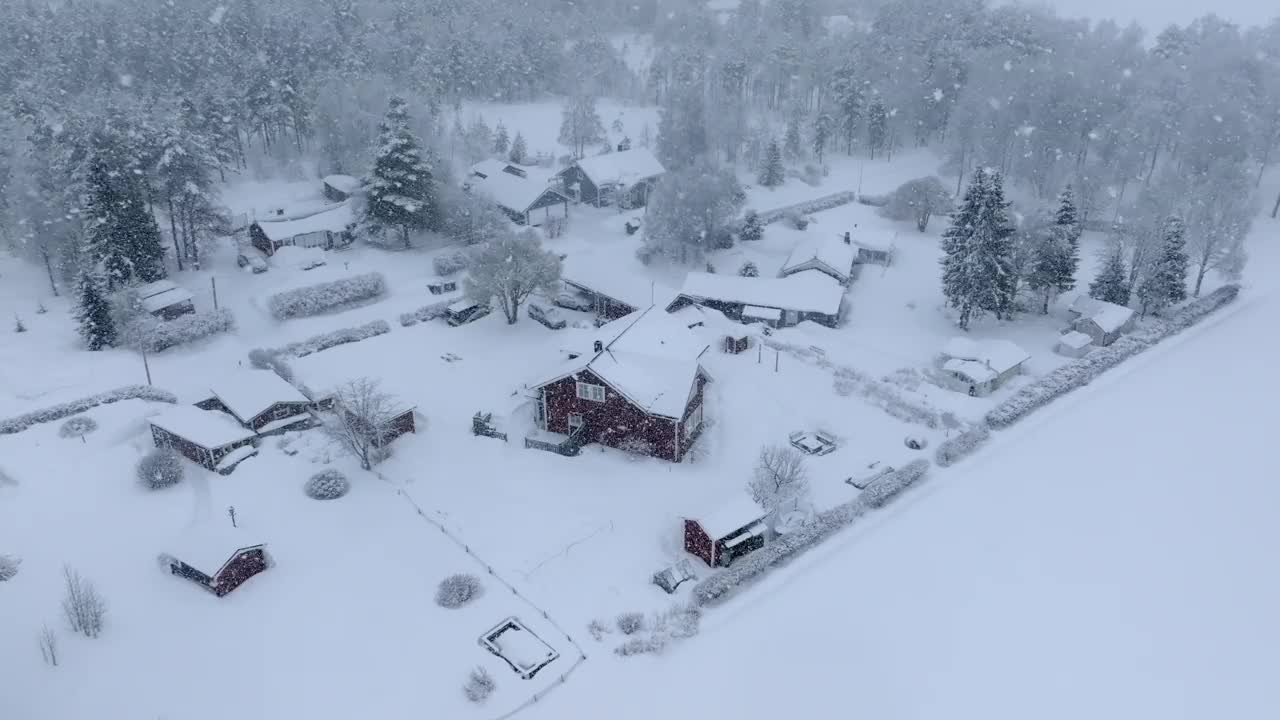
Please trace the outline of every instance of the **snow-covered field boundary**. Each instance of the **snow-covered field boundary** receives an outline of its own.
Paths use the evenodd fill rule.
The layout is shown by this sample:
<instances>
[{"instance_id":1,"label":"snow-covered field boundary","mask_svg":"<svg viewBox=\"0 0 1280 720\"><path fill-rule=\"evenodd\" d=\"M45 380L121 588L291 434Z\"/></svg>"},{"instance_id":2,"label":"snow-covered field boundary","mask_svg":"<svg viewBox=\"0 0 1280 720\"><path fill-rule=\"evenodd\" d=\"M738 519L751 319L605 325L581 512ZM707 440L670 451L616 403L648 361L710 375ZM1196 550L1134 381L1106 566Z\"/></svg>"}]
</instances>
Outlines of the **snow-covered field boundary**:
<instances>
[{"instance_id":1,"label":"snow-covered field boundary","mask_svg":"<svg viewBox=\"0 0 1280 720\"><path fill-rule=\"evenodd\" d=\"M132 399L140 399L149 401L176 404L178 399L173 393L149 386L136 385L123 387L72 401L33 411L11 418L0 420L0 435L18 433L36 424L56 421L88 410L101 405Z\"/></svg>"},{"instance_id":2,"label":"snow-covered field boundary","mask_svg":"<svg viewBox=\"0 0 1280 720\"><path fill-rule=\"evenodd\" d=\"M400 324L404 327L409 327L417 324L421 322L425 322L436 319L445 315L448 307L454 300L444 300L423 306L412 312L406 313L402 313L399 317Z\"/></svg>"},{"instance_id":3,"label":"snow-covered field boundary","mask_svg":"<svg viewBox=\"0 0 1280 720\"><path fill-rule=\"evenodd\" d=\"M189 343L212 335L232 331L235 326L234 316L229 309L222 308L208 311L185 314L169 321L157 323L147 330L143 344L149 352L160 352L169 348Z\"/></svg>"},{"instance_id":4,"label":"snow-covered field boundary","mask_svg":"<svg viewBox=\"0 0 1280 720\"><path fill-rule=\"evenodd\" d=\"M984 424L966 430L940 444L935 454L935 462L941 467L947 467L977 451L991 436L990 428Z\"/></svg>"},{"instance_id":5,"label":"snow-covered field boundary","mask_svg":"<svg viewBox=\"0 0 1280 720\"><path fill-rule=\"evenodd\" d=\"M1043 406L1064 395L1091 382L1113 367L1194 325L1237 299L1240 286L1233 284L1221 287L1209 294L1186 305L1170 316L1130 335L1120 338L1110 346L1093 351L1084 357L1068 363L1021 389L985 415L986 424L994 429L1006 428Z\"/></svg>"},{"instance_id":6,"label":"snow-covered field boundary","mask_svg":"<svg viewBox=\"0 0 1280 720\"><path fill-rule=\"evenodd\" d=\"M304 340L287 344L278 348L268 349L267 352L277 355L287 355L298 358L345 344L353 343L391 332L390 324L382 320L376 320L360 326L345 328L313 336Z\"/></svg>"},{"instance_id":7,"label":"snow-covered field boundary","mask_svg":"<svg viewBox=\"0 0 1280 720\"><path fill-rule=\"evenodd\" d=\"M747 584L775 569L783 566L806 551L820 544L840 531L851 526L860 518L872 510L885 506L904 491L921 482L926 476L931 464L925 459L918 459L899 469L878 478L854 499L819 513L813 522L796 532L784 536L736 562L730 567L701 580L692 590L693 601L702 608L721 604Z\"/></svg>"},{"instance_id":8,"label":"snow-covered field boundary","mask_svg":"<svg viewBox=\"0 0 1280 720\"><path fill-rule=\"evenodd\" d=\"M339 307L380 297L387 292L385 277L380 273L375 272L288 290L272 295L268 302L271 313L276 319L281 320L317 315Z\"/></svg>"},{"instance_id":9,"label":"snow-covered field boundary","mask_svg":"<svg viewBox=\"0 0 1280 720\"><path fill-rule=\"evenodd\" d=\"M760 222L767 225L781 220L790 213L809 214L818 212L853 203L857 201L857 194L852 191L844 191L812 200L793 204L757 213Z\"/></svg>"}]
</instances>

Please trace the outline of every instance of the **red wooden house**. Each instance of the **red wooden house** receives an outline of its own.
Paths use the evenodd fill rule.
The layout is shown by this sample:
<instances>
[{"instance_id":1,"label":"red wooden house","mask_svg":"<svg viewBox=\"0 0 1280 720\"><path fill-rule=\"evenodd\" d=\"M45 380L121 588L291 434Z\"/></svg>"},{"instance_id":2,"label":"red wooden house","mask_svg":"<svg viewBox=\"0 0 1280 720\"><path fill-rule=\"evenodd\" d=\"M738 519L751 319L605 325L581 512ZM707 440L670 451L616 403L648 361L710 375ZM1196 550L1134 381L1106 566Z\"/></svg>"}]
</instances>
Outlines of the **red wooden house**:
<instances>
[{"instance_id":1,"label":"red wooden house","mask_svg":"<svg viewBox=\"0 0 1280 720\"><path fill-rule=\"evenodd\" d=\"M239 370L215 382L210 389L213 396L196 404L198 408L208 410L219 410L230 414L243 426L260 434L269 434L313 419L310 412L314 405L312 401L291 384L282 379L272 370Z\"/></svg>"},{"instance_id":2,"label":"red wooden house","mask_svg":"<svg viewBox=\"0 0 1280 720\"><path fill-rule=\"evenodd\" d=\"M155 447L165 447L173 449L195 462L210 470L219 470L225 467L224 462L230 464L242 459L244 454L251 451L257 436L254 432L243 427L224 413L207 411L191 406L176 406L148 419Z\"/></svg>"},{"instance_id":3,"label":"red wooden house","mask_svg":"<svg viewBox=\"0 0 1280 720\"><path fill-rule=\"evenodd\" d=\"M704 388L710 378L699 361L707 347L685 324L654 306L606 324L581 339L588 346L574 354L551 375L527 386L534 391L535 418L541 430L578 438L581 444L598 443L613 447L643 448L648 454L679 463L698 437L704 422Z\"/></svg>"},{"instance_id":4,"label":"red wooden house","mask_svg":"<svg viewBox=\"0 0 1280 720\"><path fill-rule=\"evenodd\" d=\"M727 566L736 558L763 547L767 530L763 509L748 496L744 494L713 512L707 513L697 518L686 518L684 522L684 546L686 551L701 558L710 566Z\"/></svg>"},{"instance_id":5,"label":"red wooden house","mask_svg":"<svg viewBox=\"0 0 1280 720\"><path fill-rule=\"evenodd\" d=\"M242 528L232 527L228 519L190 529L172 543L174 554L161 554L161 566L172 574L191 581L219 597L223 597L237 588L250 578L268 569L273 564L264 542L255 542L256 536Z\"/></svg>"}]
</instances>

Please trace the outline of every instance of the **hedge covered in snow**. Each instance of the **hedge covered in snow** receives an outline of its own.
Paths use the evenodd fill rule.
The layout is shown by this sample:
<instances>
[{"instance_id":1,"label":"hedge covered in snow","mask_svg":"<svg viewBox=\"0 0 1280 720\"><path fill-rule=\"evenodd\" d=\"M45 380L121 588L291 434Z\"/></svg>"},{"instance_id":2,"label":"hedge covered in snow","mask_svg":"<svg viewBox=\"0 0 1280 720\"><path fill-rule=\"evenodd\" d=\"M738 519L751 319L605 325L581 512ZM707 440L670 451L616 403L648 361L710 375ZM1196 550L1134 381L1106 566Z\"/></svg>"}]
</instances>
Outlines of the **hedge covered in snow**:
<instances>
[{"instance_id":1,"label":"hedge covered in snow","mask_svg":"<svg viewBox=\"0 0 1280 720\"><path fill-rule=\"evenodd\" d=\"M268 304L274 317L281 320L317 315L344 305L380 297L386 293L386 282L382 273L368 273L339 280L312 285L281 292L270 297Z\"/></svg>"},{"instance_id":2,"label":"hedge covered in snow","mask_svg":"<svg viewBox=\"0 0 1280 720\"><path fill-rule=\"evenodd\" d=\"M1153 322L1143 329L1121 338L1108 347L1097 349L1084 357L1068 363L1021 389L985 415L987 424L996 429L1008 427L1022 418L1059 397L1090 383L1104 372L1161 341L1190 327L1217 310L1232 302L1238 297L1239 285L1227 285L1182 307L1170 316Z\"/></svg>"},{"instance_id":3,"label":"hedge covered in snow","mask_svg":"<svg viewBox=\"0 0 1280 720\"><path fill-rule=\"evenodd\" d=\"M938 447L935 453L935 462L942 467L947 467L975 452L990 438L990 429L985 425L979 425L946 440Z\"/></svg>"},{"instance_id":4,"label":"hedge covered in snow","mask_svg":"<svg viewBox=\"0 0 1280 720\"><path fill-rule=\"evenodd\" d=\"M734 562L732 566L700 581L693 589L693 600L700 606L712 605L723 601L743 584L787 563L797 556L851 525L871 509L882 507L906 489L920 482L925 476L930 465L927 459L918 459L895 471L878 478L853 500L819 513L813 522L796 532L784 535L766 546Z\"/></svg>"},{"instance_id":5,"label":"hedge covered in snow","mask_svg":"<svg viewBox=\"0 0 1280 720\"><path fill-rule=\"evenodd\" d=\"M387 322L382 320L376 320L357 327L344 328L310 337L305 340L288 344L284 346L267 352L279 355L288 355L299 358L341 345L356 342L390 332L391 328Z\"/></svg>"},{"instance_id":6,"label":"hedge covered in snow","mask_svg":"<svg viewBox=\"0 0 1280 720\"><path fill-rule=\"evenodd\" d=\"M24 430L36 424L52 422L76 415L97 406L132 399L140 399L149 401L176 404L178 399L171 392L148 386L127 386L121 388L65 403L37 410L7 419L0 420L0 434L13 434Z\"/></svg>"},{"instance_id":7,"label":"hedge covered in snow","mask_svg":"<svg viewBox=\"0 0 1280 720\"><path fill-rule=\"evenodd\" d=\"M230 331L235 327L233 314L227 309L223 308L209 311L186 314L169 321L158 323L147 329L143 342L148 352L159 352L172 347L185 344L216 334Z\"/></svg>"},{"instance_id":8,"label":"hedge covered in snow","mask_svg":"<svg viewBox=\"0 0 1280 720\"><path fill-rule=\"evenodd\" d=\"M426 322L443 316L451 302L449 299L432 304L424 306L410 313L402 313L399 317L400 324L405 327L409 327L417 324L421 322Z\"/></svg>"},{"instance_id":9,"label":"hedge covered in snow","mask_svg":"<svg viewBox=\"0 0 1280 720\"><path fill-rule=\"evenodd\" d=\"M844 191L813 200L778 208L765 212L758 213L758 218L762 224L770 224L783 219L790 213L804 215L818 212L853 203L857 200L857 194L851 191Z\"/></svg>"},{"instance_id":10,"label":"hedge covered in snow","mask_svg":"<svg viewBox=\"0 0 1280 720\"><path fill-rule=\"evenodd\" d=\"M439 254L432 259L433 270L437 276L445 277L453 275L466 269L470 262L470 256L465 250L456 249Z\"/></svg>"}]
</instances>

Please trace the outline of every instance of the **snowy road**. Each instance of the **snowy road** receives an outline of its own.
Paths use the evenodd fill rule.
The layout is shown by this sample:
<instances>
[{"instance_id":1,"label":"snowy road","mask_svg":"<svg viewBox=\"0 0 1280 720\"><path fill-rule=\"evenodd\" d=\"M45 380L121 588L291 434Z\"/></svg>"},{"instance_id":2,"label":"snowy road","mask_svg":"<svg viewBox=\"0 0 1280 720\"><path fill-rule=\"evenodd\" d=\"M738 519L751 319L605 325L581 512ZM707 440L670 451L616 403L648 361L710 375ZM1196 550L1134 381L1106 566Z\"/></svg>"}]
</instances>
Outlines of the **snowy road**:
<instances>
[{"instance_id":1,"label":"snowy road","mask_svg":"<svg viewBox=\"0 0 1280 720\"><path fill-rule=\"evenodd\" d=\"M1280 493L1272 443L1280 421L1280 379L1272 369L1279 343L1265 330L1280 327L1280 295L1258 298L1256 292L1209 325L1184 334L1006 433L972 461L943 473L876 522L846 535L708 617L702 636L660 658L587 665L587 682L530 712L530 717L577 717L895 718L1273 718L1280 705L1280 579L1274 556L1280 545Z\"/></svg>"}]
</instances>

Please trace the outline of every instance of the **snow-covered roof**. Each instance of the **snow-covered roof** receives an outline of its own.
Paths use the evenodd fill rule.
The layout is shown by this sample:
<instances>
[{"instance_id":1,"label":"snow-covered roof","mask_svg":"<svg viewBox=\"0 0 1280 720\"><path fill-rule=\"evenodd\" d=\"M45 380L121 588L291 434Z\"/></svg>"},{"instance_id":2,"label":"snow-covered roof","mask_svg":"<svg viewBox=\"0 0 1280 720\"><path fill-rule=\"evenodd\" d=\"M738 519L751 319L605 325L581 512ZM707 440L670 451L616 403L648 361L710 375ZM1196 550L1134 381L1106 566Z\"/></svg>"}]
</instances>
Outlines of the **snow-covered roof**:
<instances>
[{"instance_id":1,"label":"snow-covered roof","mask_svg":"<svg viewBox=\"0 0 1280 720\"><path fill-rule=\"evenodd\" d=\"M504 172L496 172L484 178L475 178L470 185L473 189L486 195L499 205L516 213L524 213L546 193L551 193L567 201L560 193L539 179L523 177Z\"/></svg>"},{"instance_id":2,"label":"snow-covered roof","mask_svg":"<svg viewBox=\"0 0 1280 720\"><path fill-rule=\"evenodd\" d=\"M639 274L623 269L601 257L600 262L593 262L592 257L571 254L562 263L562 282L590 293L604 296L627 304L636 309L646 308L653 304L663 304L675 296L675 290L659 285Z\"/></svg>"},{"instance_id":3,"label":"snow-covered roof","mask_svg":"<svg viewBox=\"0 0 1280 720\"><path fill-rule=\"evenodd\" d=\"M244 445L232 451L219 460L215 467L219 470L236 465L248 457L257 453L258 449L251 445Z\"/></svg>"},{"instance_id":4,"label":"snow-covered roof","mask_svg":"<svg viewBox=\"0 0 1280 720\"><path fill-rule=\"evenodd\" d=\"M699 359L708 344L690 330L683 320L653 306L644 310L631 313L580 337L586 346L581 349L581 355L558 365L554 371L532 383L528 387L539 387L588 369L646 413L673 418L682 418L696 376L702 371ZM604 350L596 354L593 343L599 340Z\"/></svg>"},{"instance_id":5,"label":"snow-covered roof","mask_svg":"<svg viewBox=\"0 0 1280 720\"><path fill-rule=\"evenodd\" d=\"M840 236L834 237L813 237L802 239L795 247L780 270L781 274L790 274L803 270L805 265L819 264L845 279L850 275L855 258L855 251L853 246L844 243Z\"/></svg>"},{"instance_id":6,"label":"snow-covered roof","mask_svg":"<svg viewBox=\"0 0 1280 720\"><path fill-rule=\"evenodd\" d=\"M943 369L960 374L975 383L983 383L994 379L999 375L994 369L983 362L975 360L959 359L952 358L943 364Z\"/></svg>"},{"instance_id":7,"label":"snow-covered roof","mask_svg":"<svg viewBox=\"0 0 1280 720\"><path fill-rule=\"evenodd\" d=\"M647 148L634 148L629 150L613 152L581 159L576 162L576 166L597 186L610 184L628 186L664 174L667 170Z\"/></svg>"},{"instance_id":8,"label":"snow-covered roof","mask_svg":"<svg viewBox=\"0 0 1280 720\"><path fill-rule=\"evenodd\" d=\"M164 552L213 577L231 559L237 550L265 544L266 540L260 532L251 527L246 527L243 515L248 513L238 514L236 526L232 525L229 516L224 513L219 516L201 520L181 530L163 546Z\"/></svg>"},{"instance_id":9,"label":"snow-covered roof","mask_svg":"<svg viewBox=\"0 0 1280 720\"><path fill-rule=\"evenodd\" d=\"M1093 298L1082 293L1071 303L1070 310L1096 323L1101 330L1108 333L1119 331L1130 321L1134 314L1134 310L1127 307Z\"/></svg>"},{"instance_id":10,"label":"snow-covered roof","mask_svg":"<svg viewBox=\"0 0 1280 720\"><path fill-rule=\"evenodd\" d=\"M205 411L193 406L180 405L167 409L159 414L148 419L151 424L205 448L212 449L218 448L254 437L255 433L243 427L226 414L218 411Z\"/></svg>"},{"instance_id":11,"label":"snow-covered roof","mask_svg":"<svg viewBox=\"0 0 1280 720\"><path fill-rule=\"evenodd\" d=\"M139 298L143 299L174 290L180 287L170 279L162 279L137 286L134 290Z\"/></svg>"},{"instance_id":12,"label":"snow-covered roof","mask_svg":"<svg viewBox=\"0 0 1280 720\"><path fill-rule=\"evenodd\" d=\"M743 317L777 321L781 318L782 310L774 308L766 308L750 305L746 305L743 309L742 313Z\"/></svg>"},{"instance_id":13,"label":"snow-covered roof","mask_svg":"<svg viewBox=\"0 0 1280 720\"><path fill-rule=\"evenodd\" d=\"M485 178L492 175L505 172L507 167L511 167L524 172L525 169L507 162L491 158L487 158L476 163L470 167L469 174L481 178Z\"/></svg>"},{"instance_id":14,"label":"snow-covered roof","mask_svg":"<svg viewBox=\"0 0 1280 720\"><path fill-rule=\"evenodd\" d=\"M282 241L301 235L322 231L341 232L356 219L349 203L343 203L326 210L305 217L289 220L258 220L257 225L268 238L274 241Z\"/></svg>"},{"instance_id":15,"label":"snow-covered roof","mask_svg":"<svg viewBox=\"0 0 1280 720\"><path fill-rule=\"evenodd\" d=\"M877 252L891 252L894 243L891 239L887 241L883 238L872 240L860 235L851 239L852 246Z\"/></svg>"},{"instance_id":16,"label":"snow-covered roof","mask_svg":"<svg viewBox=\"0 0 1280 720\"><path fill-rule=\"evenodd\" d=\"M806 270L781 278L746 277L698 272L688 272L680 294L693 299L713 300L772 308L837 315L844 295L844 288L832 277L817 270Z\"/></svg>"},{"instance_id":17,"label":"snow-covered roof","mask_svg":"<svg viewBox=\"0 0 1280 720\"><path fill-rule=\"evenodd\" d=\"M759 521L765 516L764 510L746 493L738 493L729 501L702 515L694 518L711 537L713 541L722 538L730 533Z\"/></svg>"},{"instance_id":18,"label":"snow-covered roof","mask_svg":"<svg viewBox=\"0 0 1280 720\"><path fill-rule=\"evenodd\" d=\"M961 368L960 364L951 365L957 361L968 361L984 367L998 375L1018 366L1030 358L1029 354L1017 345L1007 340L996 340L976 341L970 338L956 337L949 340L942 352L943 356L949 359L943 369L953 370ZM965 372L972 377L977 378L972 372Z\"/></svg>"},{"instance_id":19,"label":"snow-covered roof","mask_svg":"<svg viewBox=\"0 0 1280 720\"><path fill-rule=\"evenodd\" d=\"M231 374L215 382L209 389L220 402L243 422L248 422L279 402L306 403L311 401L292 385L270 370L244 369Z\"/></svg>"},{"instance_id":20,"label":"snow-covered roof","mask_svg":"<svg viewBox=\"0 0 1280 720\"><path fill-rule=\"evenodd\" d=\"M141 305L146 312L152 313L162 309L193 300L193 294L185 288L175 287L175 288L141 298Z\"/></svg>"},{"instance_id":21,"label":"snow-covered roof","mask_svg":"<svg viewBox=\"0 0 1280 720\"><path fill-rule=\"evenodd\" d=\"M324 177L322 180L323 183L341 192L349 194L357 191L361 188L362 184L359 179L349 175L341 174L333 174Z\"/></svg>"},{"instance_id":22,"label":"snow-covered roof","mask_svg":"<svg viewBox=\"0 0 1280 720\"><path fill-rule=\"evenodd\" d=\"M1088 346L1092 342L1092 338L1088 335L1084 333L1076 331L1071 331L1060 336L1058 342L1063 346L1074 349L1081 349Z\"/></svg>"}]
</instances>

